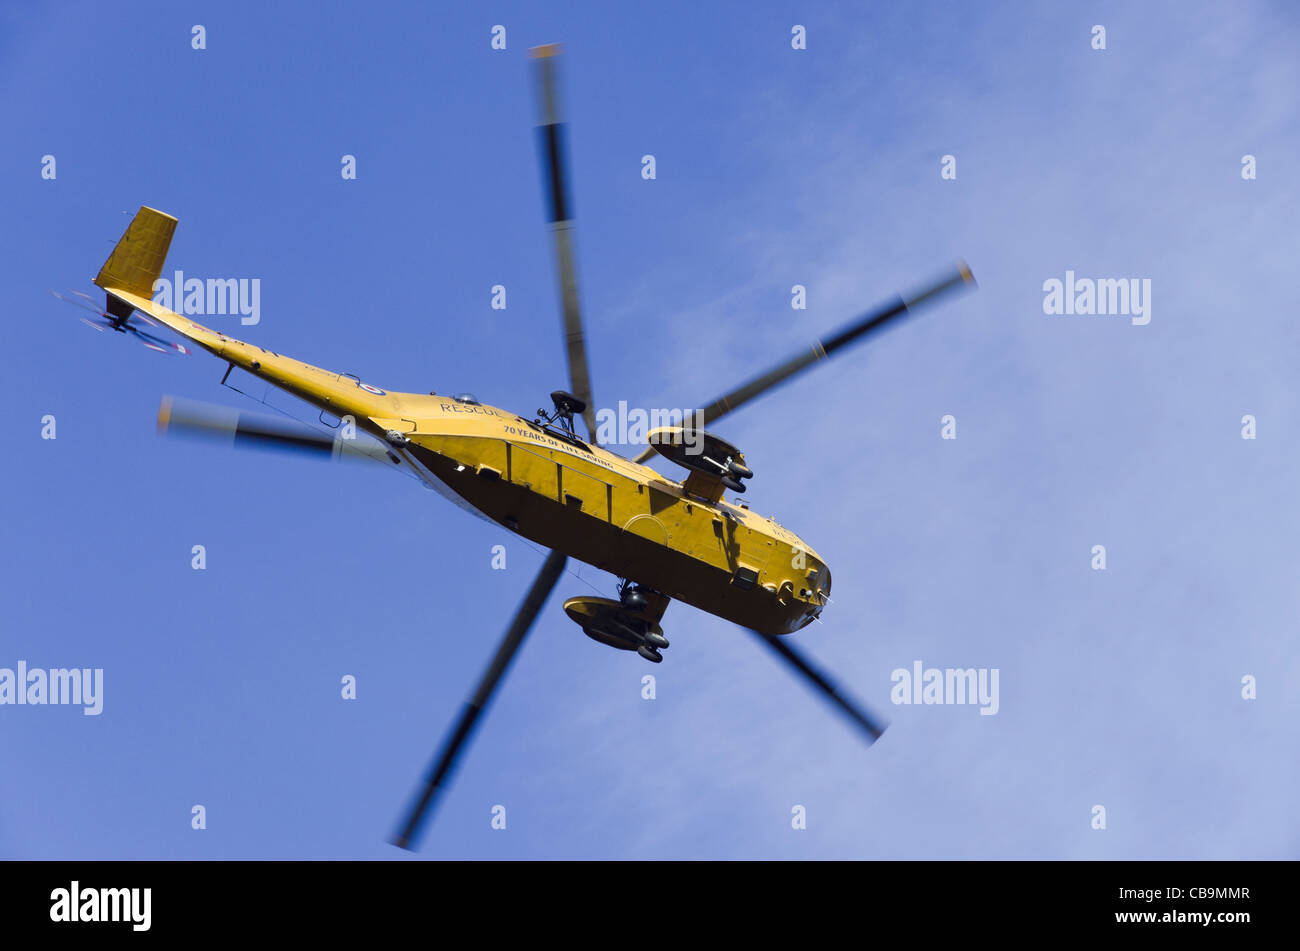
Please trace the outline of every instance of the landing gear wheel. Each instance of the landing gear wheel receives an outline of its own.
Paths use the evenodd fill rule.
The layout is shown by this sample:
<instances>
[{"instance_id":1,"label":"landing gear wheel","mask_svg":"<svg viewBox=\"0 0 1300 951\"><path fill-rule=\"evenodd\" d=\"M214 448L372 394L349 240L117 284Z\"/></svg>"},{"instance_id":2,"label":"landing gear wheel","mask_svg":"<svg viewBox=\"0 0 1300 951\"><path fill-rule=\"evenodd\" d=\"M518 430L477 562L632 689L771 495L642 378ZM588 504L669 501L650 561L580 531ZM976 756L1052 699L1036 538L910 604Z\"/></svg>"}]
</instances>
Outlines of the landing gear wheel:
<instances>
[{"instance_id":1,"label":"landing gear wheel","mask_svg":"<svg viewBox=\"0 0 1300 951\"><path fill-rule=\"evenodd\" d=\"M646 644L643 644L637 647L637 653L647 660L654 663L658 663L662 662L662 656L657 649Z\"/></svg>"},{"instance_id":2,"label":"landing gear wheel","mask_svg":"<svg viewBox=\"0 0 1300 951\"><path fill-rule=\"evenodd\" d=\"M667 638L660 634L650 632L645 635L646 642L652 647L661 650L669 647L669 642Z\"/></svg>"},{"instance_id":3,"label":"landing gear wheel","mask_svg":"<svg viewBox=\"0 0 1300 951\"><path fill-rule=\"evenodd\" d=\"M731 476L737 479L752 479L754 474L752 470L742 464L729 460L727 464L727 468Z\"/></svg>"}]
</instances>

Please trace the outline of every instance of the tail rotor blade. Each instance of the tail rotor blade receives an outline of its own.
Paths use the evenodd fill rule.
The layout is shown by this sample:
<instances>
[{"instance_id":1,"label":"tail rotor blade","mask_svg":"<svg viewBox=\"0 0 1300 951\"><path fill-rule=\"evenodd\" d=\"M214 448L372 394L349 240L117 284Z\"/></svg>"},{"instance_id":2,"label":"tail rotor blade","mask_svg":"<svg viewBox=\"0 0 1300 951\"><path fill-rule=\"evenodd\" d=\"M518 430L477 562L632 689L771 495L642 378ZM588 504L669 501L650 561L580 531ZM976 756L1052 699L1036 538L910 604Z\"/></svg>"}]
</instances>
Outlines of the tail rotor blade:
<instances>
[{"instance_id":1,"label":"tail rotor blade","mask_svg":"<svg viewBox=\"0 0 1300 951\"><path fill-rule=\"evenodd\" d=\"M192 352L182 344L172 342L141 330L128 323L122 327L147 347L162 353L188 355Z\"/></svg>"},{"instance_id":2,"label":"tail rotor blade","mask_svg":"<svg viewBox=\"0 0 1300 951\"><path fill-rule=\"evenodd\" d=\"M111 313L97 303L95 297L80 291L71 290L66 294L51 290L52 295L65 302L73 304L95 315L95 318L81 317L82 322L99 331L112 329L130 333L148 349L165 354L178 353L184 355L191 353L190 349L182 344L172 342L140 329L132 321L138 321L152 328L160 328L162 324L140 311L130 312L129 305L122 305L128 309L118 314Z\"/></svg>"},{"instance_id":3,"label":"tail rotor blade","mask_svg":"<svg viewBox=\"0 0 1300 951\"><path fill-rule=\"evenodd\" d=\"M66 294L58 291L49 291L54 297L64 302L73 304L102 318L110 318L102 306L97 305L92 297L82 291L69 290Z\"/></svg>"}]
</instances>

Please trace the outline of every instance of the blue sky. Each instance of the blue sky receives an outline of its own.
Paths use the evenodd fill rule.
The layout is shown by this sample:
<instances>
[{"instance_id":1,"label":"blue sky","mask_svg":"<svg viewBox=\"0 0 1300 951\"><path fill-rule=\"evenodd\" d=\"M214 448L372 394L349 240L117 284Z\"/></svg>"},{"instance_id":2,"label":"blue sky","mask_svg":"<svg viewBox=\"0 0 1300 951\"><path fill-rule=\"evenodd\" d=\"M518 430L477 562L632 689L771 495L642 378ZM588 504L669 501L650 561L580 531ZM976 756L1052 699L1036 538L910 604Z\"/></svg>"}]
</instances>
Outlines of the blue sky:
<instances>
[{"instance_id":1,"label":"blue sky","mask_svg":"<svg viewBox=\"0 0 1300 951\"><path fill-rule=\"evenodd\" d=\"M466 391L524 414L565 383L555 284L536 161L528 46L562 40L576 194L578 267L598 406L690 407L964 255L982 285L718 423L758 473L746 499L808 540L832 566L835 604L794 640L892 724L872 749L734 626L676 604L662 622L673 644L659 668L591 642L561 613L563 597L612 591L614 579L573 563L519 657L424 840L420 857L1294 858L1300 848L1296 518L1295 279L1300 21L1286 4L656 4L319 6L308 12L255 4L7 5L0 13L6 144L0 152L1 266L10 301L0 354L9 388L0 666L103 667L105 710L0 706L0 856L24 858L405 858L384 841L545 556L394 474L157 439L153 422L162 393L257 409L218 385L224 367L209 355L170 359L87 330L48 290L86 288L136 208L147 203L181 219L168 263L193 275L261 279L261 323L220 325L241 338L398 390ZM1152 280L1152 322L1045 316L1042 283L1066 273ZM1000 670L1000 710L890 704L891 670L923 664ZM808 287L808 310L790 309L792 284ZM341 155L357 156L357 180L340 179ZM340 699L342 675L357 677L358 700ZM643 674L657 676L657 700L640 699ZM792 25L807 27L808 49L790 49ZM207 50L189 48L194 23L207 27ZM507 27L507 50L490 49L492 25ZM939 178L942 155L956 156L957 180ZM190 569L192 545L207 547L207 570ZM207 830L190 829L192 805L207 807ZM496 283L509 291L505 312L488 307ZM1242 415L1256 416L1258 439L1240 438ZM1107 50L1091 49L1092 25L1106 26ZM1107 546L1107 570L1090 569L1095 544ZM658 179L640 178L645 153L656 155ZM57 440L39 438L44 415L56 416ZM507 546L507 570L490 568L495 544ZM807 830L791 829L792 806L807 808ZM1240 177L1244 154L1256 156L1258 179ZM1257 677L1258 699L1241 698L1244 675ZM939 438L949 413L959 438Z\"/></svg>"}]
</instances>

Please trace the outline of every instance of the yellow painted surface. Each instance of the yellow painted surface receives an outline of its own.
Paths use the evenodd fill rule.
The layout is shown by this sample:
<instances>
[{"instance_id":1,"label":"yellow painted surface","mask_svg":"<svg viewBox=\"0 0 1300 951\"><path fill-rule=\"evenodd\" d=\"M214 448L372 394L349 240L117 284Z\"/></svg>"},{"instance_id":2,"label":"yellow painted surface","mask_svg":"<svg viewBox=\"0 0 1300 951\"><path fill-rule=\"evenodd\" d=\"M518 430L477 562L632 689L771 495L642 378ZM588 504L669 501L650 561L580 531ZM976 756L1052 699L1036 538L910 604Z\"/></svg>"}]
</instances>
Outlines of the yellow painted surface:
<instances>
[{"instance_id":1,"label":"yellow painted surface","mask_svg":"<svg viewBox=\"0 0 1300 951\"><path fill-rule=\"evenodd\" d=\"M447 396L395 392L243 342L155 304L149 297L153 279L161 272L175 218L143 208L95 281L99 286L220 358L338 417L352 415L359 427L382 439L389 430L402 433L409 442L394 449L407 463L440 480L487 516L527 538L762 633L786 634L807 624L820 612L831 582L822 559L795 535L760 514L705 495L689 495L681 484L602 448L575 446L538 430L526 419L499 407L462 404ZM751 588L734 583L740 569L758 572Z\"/></svg>"}]
</instances>

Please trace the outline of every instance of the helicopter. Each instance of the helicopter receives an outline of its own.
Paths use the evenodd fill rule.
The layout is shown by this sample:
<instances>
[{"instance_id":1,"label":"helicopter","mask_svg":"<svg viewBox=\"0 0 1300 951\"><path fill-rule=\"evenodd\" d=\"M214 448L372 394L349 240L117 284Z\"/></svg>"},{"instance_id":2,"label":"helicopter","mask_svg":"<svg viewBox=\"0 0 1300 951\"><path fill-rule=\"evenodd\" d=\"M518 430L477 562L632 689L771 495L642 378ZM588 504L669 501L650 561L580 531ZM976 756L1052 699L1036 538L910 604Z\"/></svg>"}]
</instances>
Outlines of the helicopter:
<instances>
[{"instance_id":1,"label":"helicopter","mask_svg":"<svg viewBox=\"0 0 1300 951\"><path fill-rule=\"evenodd\" d=\"M228 364L223 382L238 368L311 405L346 433L342 436L308 426L288 427L243 412L208 412L164 398L159 414L159 429L222 437L237 445L280 446L365 456L411 475L469 510L550 551L470 699L447 734L393 844L409 850L509 666L572 558L620 578L614 598L579 596L564 601L563 611L592 640L659 664L670 644L661 623L670 602L678 600L747 629L846 715L873 742L884 728L784 639L818 619L829 601L832 577L824 559L796 534L725 494L741 495L754 475L740 449L704 427L953 290L975 285L964 261L917 293L895 297L719 397L676 425L659 426L646 433L647 448L631 460L599 444L575 267L566 129L558 89L558 45L531 50L538 100L540 157L559 288L569 388L551 393L552 408L527 417L470 396L390 391L351 374L329 371L232 337L160 305L153 299L178 219L142 205L93 282L105 294L103 308L84 294L63 298L96 313L91 326L128 335L156 351L187 354L191 348L163 340L152 331L169 329ZM679 483L644 464L657 454L687 472Z\"/></svg>"}]
</instances>

